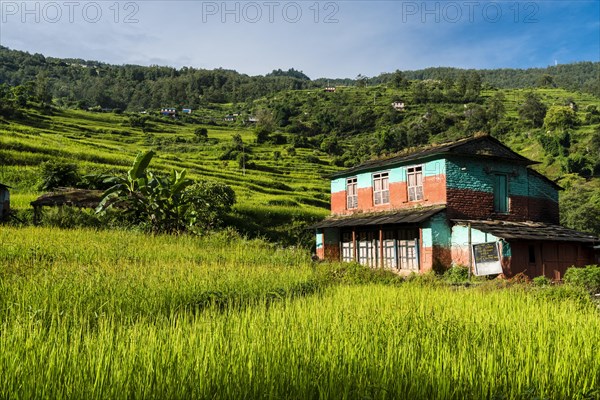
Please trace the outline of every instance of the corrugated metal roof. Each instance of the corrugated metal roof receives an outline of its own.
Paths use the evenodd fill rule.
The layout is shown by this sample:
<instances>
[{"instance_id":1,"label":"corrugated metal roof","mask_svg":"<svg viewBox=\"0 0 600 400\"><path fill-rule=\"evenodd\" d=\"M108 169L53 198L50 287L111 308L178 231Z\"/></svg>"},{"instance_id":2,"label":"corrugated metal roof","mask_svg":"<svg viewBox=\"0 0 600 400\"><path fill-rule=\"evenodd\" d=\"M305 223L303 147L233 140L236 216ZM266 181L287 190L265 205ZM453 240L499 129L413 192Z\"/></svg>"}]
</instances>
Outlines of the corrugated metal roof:
<instances>
[{"instance_id":1,"label":"corrugated metal roof","mask_svg":"<svg viewBox=\"0 0 600 400\"><path fill-rule=\"evenodd\" d=\"M384 167L427 157L442 154L462 155L494 158L499 159L509 159L513 162L526 165L536 164L537 162L528 159L513 151L498 140L490 136L480 136L461 139L454 142L438 145L424 149L412 151L403 155L384 159L372 160L346 170L330 175L330 178L335 178L353 174L357 172Z\"/></svg>"},{"instance_id":2,"label":"corrugated metal roof","mask_svg":"<svg viewBox=\"0 0 600 400\"><path fill-rule=\"evenodd\" d=\"M565 241L591 243L596 243L600 242L600 238L594 236L588 233L581 232L558 225L546 224L538 222L519 222L497 221L465 220L452 220L455 224L466 225L471 224L472 228L489 233L497 237L508 239L560 241Z\"/></svg>"},{"instance_id":3,"label":"corrugated metal roof","mask_svg":"<svg viewBox=\"0 0 600 400\"><path fill-rule=\"evenodd\" d=\"M414 224L422 222L428 219L434 215L445 209L445 206L432 206L430 207L423 207L404 210L398 210L390 212L366 213L355 214L346 216L331 217L309 227L309 229L341 227L375 226L378 225L403 224Z\"/></svg>"}]
</instances>

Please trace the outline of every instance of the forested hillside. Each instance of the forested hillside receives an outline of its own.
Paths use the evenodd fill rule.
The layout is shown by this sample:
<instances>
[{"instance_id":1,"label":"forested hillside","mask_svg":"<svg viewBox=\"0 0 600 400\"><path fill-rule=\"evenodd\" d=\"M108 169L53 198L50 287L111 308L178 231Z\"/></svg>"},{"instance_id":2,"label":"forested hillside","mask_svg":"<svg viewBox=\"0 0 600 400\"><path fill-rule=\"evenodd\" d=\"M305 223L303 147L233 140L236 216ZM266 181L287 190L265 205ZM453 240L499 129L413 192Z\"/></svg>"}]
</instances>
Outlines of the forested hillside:
<instances>
[{"instance_id":1,"label":"forested hillside","mask_svg":"<svg viewBox=\"0 0 600 400\"><path fill-rule=\"evenodd\" d=\"M283 90L293 90L315 88L330 85L394 85L398 73L384 73L375 77L358 76L353 79L323 79L312 80L301 72L293 69L286 71L276 70L265 76L249 76L235 71L223 69L207 70L186 67L178 69L166 66L112 65L96 61L76 59L59 59L10 49L0 46L0 82L13 86L35 81L42 83L58 105L62 106L83 108L96 106L134 111L150 108L179 106L196 108L214 103L244 102ZM425 70L404 72L404 78L410 80L438 80L447 82L457 82L474 72L479 76L484 88L517 88L554 87L600 95L600 63L583 62L544 68L529 69L465 70L453 68L430 68Z\"/></svg>"},{"instance_id":2,"label":"forested hillside","mask_svg":"<svg viewBox=\"0 0 600 400\"><path fill-rule=\"evenodd\" d=\"M154 168L166 173L173 169L187 168L191 177L227 183L236 190L238 201L228 222L246 232L293 243L292 236L303 235L305 225L326 215L329 199L327 174L374 157L384 157L414 148L479 134L492 134L526 157L540 162L536 168L566 188L561 197L562 223L577 229L600 233L600 98L597 93L599 63L583 63L532 70L499 70L481 71L444 68L383 74L375 78L360 77L349 81L310 80L300 70L276 71L266 76L250 77L233 71L162 67L118 66L80 60L61 60L0 48L0 182L14 186L16 205L24 210L40 189L40 165L49 162L76 163L79 176L124 172L138 151L152 149L158 153ZM160 115L160 107L192 108L193 112L172 118ZM94 183L81 178L76 184L85 187ZM334 92L324 92L323 87L337 84Z\"/></svg>"}]
</instances>

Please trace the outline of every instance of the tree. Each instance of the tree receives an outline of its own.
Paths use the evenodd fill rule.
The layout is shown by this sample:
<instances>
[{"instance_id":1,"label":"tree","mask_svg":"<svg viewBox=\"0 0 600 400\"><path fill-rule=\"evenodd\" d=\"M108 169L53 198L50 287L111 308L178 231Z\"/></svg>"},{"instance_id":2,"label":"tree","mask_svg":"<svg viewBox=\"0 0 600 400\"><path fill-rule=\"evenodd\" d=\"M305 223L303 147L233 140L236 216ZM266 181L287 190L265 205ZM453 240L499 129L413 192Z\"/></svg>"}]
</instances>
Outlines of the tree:
<instances>
[{"instance_id":1,"label":"tree","mask_svg":"<svg viewBox=\"0 0 600 400\"><path fill-rule=\"evenodd\" d=\"M392 86L395 88L404 88L407 86L408 82L405 78L403 72L397 69L393 74L391 80Z\"/></svg>"},{"instance_id":2,"label":"tree","mask_svg":"<svg viewBox=\"0 0 600 400\"><path fill-rule=\"evenodd\" d=\"M52 101L52 95L49 88L49 82L46 71L43 71L38 73L36 77L34 91L34 95L37 101L41 103L42 106L44 106Z\"/></svg>"},{"instance_id":3,"label":"tree","mask_svg":"<svg viewBox=\"0 0 600 400\"><path fill-rule=\"evenodd\" d=\"M505 105L504 107L505 96L502 92L498 91L491 97L485 102L487 116L490 121L496 124L501 121L504 116L505 112Z\"/></svg>"},{"instance_id":4,"label":"tree","mask_svg":"<svg viewBox=\"0 0 600 400\"><path fill-rule=\"evenodd\" d=\"M478 132L488 132L488 116L485 108L478 104L471 103L467 107L464 112L466 120L466 128L467 132L471 133Z\"/></svg>"},{"instance_id":5,"label":"tree","mask_svg":"<svg viewBox=\"0 0 600 400\"><path fill-rule=\"evenodd\" d=\"M541 101L539 97L535 94L531 92L525 93L525 100L523 104L519 107L518 111L520 118L526 122L529 125L533 127L541 127L544 122L544 118L546 114L547 108Z\"/></svg>"},{"instance_id":6,"label":"tree","mask_svg":"<svg viewBox=\"0 0 600 400\"><path fill-rule=\"evenodd\" d=\"M196 136L196 140L200 142L201 141L206 141L208 138L208 131L206 128L202 127L195 129L194 134Z\"/></svg>"},{"instance_id":7,"label":"tree","mask_svg":"<svg viewBox=\"0 0 600 400\"><path fill-rule=\"evenodd\" d=\"M544 125L548 130L552 130L573 128L577 123L577 116L575 112L571 107L567 106L551 106L548 110L545 116L544 121Z\"/></svg>"},{"instance_id":8,"label":"tree","mask_svg":"<svg viewBox=\"0 0 600 400\"><path fill-rule=\"evenodd\" d=\"M147 128L147 124L148 118L147 116L133 115L132 114L129 118L129 123L131 127L135 128L139 128L143 131L141 132L146 132Z\"/></svg>"},{"instance_id":9,"label":"tree","mask_svg":"<svg viewBox=\"0 0 600 400\"><path fill-rule=\"evenodd\" d=\"M367 87L368 79L368 77L363 75L359 73L355 79L356 81L356 85L359 87Z\"/></svg>"},{"instance_id":10,"label":"tree","mask_svg":"<svg viewBox=\"0 0 600 400\"><path fill-rule=\"evenodd\" d=\"M551 75L547 74L544 74L539 77L537 81L537 85L540 87L555 87L554 80L554 79Z\"/></svg>"},{"instance_id":11,"label":"tree","mask_svg":"<svg viewBox=\"0 0 600 400\"><path fill-rule=\"evenodd\" d=\"M325 152L331 155L338 155L343 153L343 149L340 144L337 135L330 135L325 137L321 143L320 147L321 151Z\"/></svg>"},{"instance_id":12,"label":"tree","mask_svg":"<svg viewBox=\"0 0 600 400\"><path fill-rule=\"evenodd\" d=\"M596 235L600 235L600 192L589 187L583 184L580 184L566 190L561 196L560 201L560 223L573 229L591 233Z\"/></svg>"},{"instance_id":13,"label":"tree","mask_svg":"<svg viewBox=\"0 0 600 400\"><path fill-rule=\"evenodd\" d=\"M195 233L200 233L207 230L216 228L222 225L226 214L230 212L236 201L235 193L231 187L222 183L207 181L192 184L186 188L183 194L184 202L189 204L185 217L190 230Z\"/></svg>"}]
</instances>

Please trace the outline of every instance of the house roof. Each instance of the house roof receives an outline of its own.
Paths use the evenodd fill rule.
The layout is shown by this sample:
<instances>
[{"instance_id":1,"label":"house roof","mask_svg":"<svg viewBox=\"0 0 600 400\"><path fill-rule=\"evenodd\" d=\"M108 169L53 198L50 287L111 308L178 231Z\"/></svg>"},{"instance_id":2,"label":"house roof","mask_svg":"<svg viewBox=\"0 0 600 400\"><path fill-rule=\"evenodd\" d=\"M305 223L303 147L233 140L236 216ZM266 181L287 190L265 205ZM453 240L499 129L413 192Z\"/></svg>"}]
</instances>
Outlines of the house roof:
<instances>
[{"instance_id":1,"label":"house roof","mask_svg":"<svg viewBox=\"0 0 600 400\"><path fill-rule=\"evenodd\" d=\"M466 225L470 224L472 228L482 231L507 240L513 239L530 240L562 241L592 243L600 243L600 238L590 234L577 231L558 225L547 224L538 222L514 222L491 220L492 221L472 220L451 220L458 225Z\"/></svg>"},{"instance_id":2,"label":"house roof","mask_svg":"<svg viewBox=\"0 0 600 400\"><path fill-rule=\"evenodd\" d=\"M103 191L99 190L90 190L66 188L63 188L56 191L42 195L30 203L33 207L42 206L60 206L65 205L86 208L96 208L99 204L102 197Z\"/></svg>"},{"instance_id":3,"label":"house roof","mask_svg":"<svg viewBox=\"0 0 600 400\"><path fill-rule=\"evenodd\" d=\"M331 217L309 227L309 229L340 227L347 227L370 226L396 224L413 224L422 222L430 218L434 215L444 210L446 206L433 206L429 207L422 207L388 212L366 213L360 213L344 216L337 216Z\"/></svg>"},{"instance_id":4,"label":"house roof","mask_svg":"<svg viewBox=\"0 0 600 400\"><path fill-rule=\"evenodd\" d=\"M0 188L10 188L12 187L1 183L0 184Z\"/></svg>"},{"instance_id":5,"label":"house roof","mask_svg":"<svg viewBox=\"0 0 600 400\"><path fill-rule=\"evenodd\" d=\"M385 159L371 160L359 165L343 171L330 175L330 178L342 177L359 172L384 167L401 163L438 155L452 155L473 156L509 160L514 163L525 165L531 165L537 163L515 152L498 140L490 136L485 136L473 137L462 139L452 142L409 151L404 154Z\"/></svg>"}]
</instances>

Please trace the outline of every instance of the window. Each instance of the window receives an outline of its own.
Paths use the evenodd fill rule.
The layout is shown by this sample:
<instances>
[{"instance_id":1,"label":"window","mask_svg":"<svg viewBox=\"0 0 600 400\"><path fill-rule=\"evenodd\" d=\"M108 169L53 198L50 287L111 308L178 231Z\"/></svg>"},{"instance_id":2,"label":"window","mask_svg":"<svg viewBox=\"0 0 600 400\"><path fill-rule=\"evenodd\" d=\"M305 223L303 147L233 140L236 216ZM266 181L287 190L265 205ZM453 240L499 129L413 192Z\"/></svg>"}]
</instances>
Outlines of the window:
<instances>
[{"instance_id":1,"label":"window","mask_svg":"<svg viewBox=\"0 0 600 400\"><path fill-rule=\"evenodd\" d=\"M387 172L383 173L373 174L373 185L374 205L389 204L389 177Z\"/></svg>"},{"instance_id":2,"label":"window","mask_svg":"<svg viewBox=\"0 0 600 400\"><path fill-rule=\"evenodd\" d=\"M342 232L342 261L346 262L350 262L354 261L354 243L352 235L352 232Z\"/></svg>"},{"instance_id":3,"label":"window","mask_svg":"<svg viewBox=\"0 0 600 400\"><path fill-rule=\"evenodd\" d=\"M508 182L507 175L503 174L494 174L494 210L497 212L504 213L508 212Z\"/></svg>"},{"instance_id":4,"label":"window","mask_svg":"<svg viewBox=\"0 0 600 400\"><path fill-rule=\"evenodd\" d=\"M407 172L408 201L414 201L423 200L423 183L422 166L417 166L413 167L407 167Z\"/></svg>"},{"instance_id":5,"label":"window","mask_svg":"<svg viewBox=\"0 0 600 400\"><path fill-rule=\"evenodd\" d=\"M347 209L353 209L357 208L358 204L357 182L357 178L353 177L346 180L346 191Z\"/></svg>"},{"instance_id":6,"label":"window","mask_svg":"<svg viewBox=\"0 0 600 400\"><path fill-rule=\"evenodd\" d=\"M407 229L398 231L398 239L397 243L398 249L398 254L399 268L403 270L409 270L414 271L419 270L419 257L418 248L419 250L418 230Z\"/></svg>"}]
</instances>

